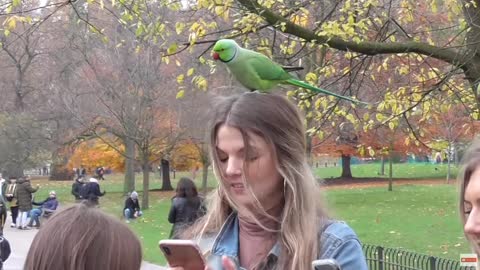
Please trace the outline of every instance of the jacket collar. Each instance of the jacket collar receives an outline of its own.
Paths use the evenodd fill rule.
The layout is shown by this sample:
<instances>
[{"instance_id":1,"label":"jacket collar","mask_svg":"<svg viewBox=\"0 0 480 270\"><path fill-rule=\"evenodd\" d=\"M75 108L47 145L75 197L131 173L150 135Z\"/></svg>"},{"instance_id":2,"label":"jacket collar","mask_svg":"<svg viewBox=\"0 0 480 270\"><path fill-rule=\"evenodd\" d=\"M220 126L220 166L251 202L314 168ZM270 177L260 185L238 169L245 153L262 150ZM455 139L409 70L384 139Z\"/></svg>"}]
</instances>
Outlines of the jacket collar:
<instances>
[{"instance_id":1,"label":"jacket collar","mask_svg":"<svg viewBox=\"0 0 480 270\"><path fill-rule=\"evenodd\" d=\"M225 255L235 259L238 263L239 259L239 226L238 213L234 212L228 216L225 222L216 238L212 247L211 253L215 255ZM280 244L278 240L272 248L267 256L268 260L274 259L278 259L281 251Z\"/></svg>"}]
</instances>

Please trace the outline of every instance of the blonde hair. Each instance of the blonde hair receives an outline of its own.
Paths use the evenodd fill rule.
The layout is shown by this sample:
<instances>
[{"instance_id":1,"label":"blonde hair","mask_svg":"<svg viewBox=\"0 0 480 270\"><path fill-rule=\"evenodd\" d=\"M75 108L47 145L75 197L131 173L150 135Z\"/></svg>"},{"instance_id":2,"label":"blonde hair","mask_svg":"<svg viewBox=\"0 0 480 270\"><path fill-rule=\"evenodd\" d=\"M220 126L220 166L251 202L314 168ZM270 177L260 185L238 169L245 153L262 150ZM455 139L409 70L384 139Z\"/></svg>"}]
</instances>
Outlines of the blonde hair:
<instances>
[{"instance_id":1,"label":"blonde hair","mask_svg":"<svg viewBox=\"0 0 480 270\"><path fill-rule=\"evenodd\" d=\"M67 208L52 216L39 231L36 235L29 250L24 268L26 270L85 270L89 269L116 270L139 270L141 265L142 253L140 242L133 232L123 223L95 208L89 207L83 204L77 204Z\"/></svg>"},{"instance_id":2,"label":"blonde hair","mask_svg":"<svg viewBox=\"0 0 480 270\"><path fill-rule=\"evenodd\" d=\"M210 149L215 175L222 177L222 172L219 167L219 158L215 150L218 130L220 126L225 125L236 128L241 132L244 140L245 158L250 151L248 133L252 133L261 137L270 145L275 157L277 169L284 181L284 206L280 217L278 233L281 247L281 253L276 269L284 269L307 270L311 269L311 261L317 258L319 250L319 229L327 218L323 200L316 180L313 175L307 162L305 152L306 146L305 133L302 119L296 107L284 97L277 95L252 92L219 99L213 107L215 109L210 128ZM237 210L221 181L219 187L208 196L209 205L207 214L196 223L184 236L191 237L202 237L206 234L219 232L229 214Z\"/></svg>"},{"instance_id":3,"label":"blonde hair","mask_svg":"<svg viewBox=\"0 0 480 270\"><path fill-rule=\"evenodd\" d=\"M459 211L461 220L463 225L465 225L467 220L466 217L464 204L465 198L465 190L469 183L471 177L476 170L480 168L480 138L476 138L471 144L464 155L462 159L462 165L460 171L458 175L459 191ZM480 247L478 243L467 237L472 247L477 254L480 254Z\"/></svg>"}]
</instances>

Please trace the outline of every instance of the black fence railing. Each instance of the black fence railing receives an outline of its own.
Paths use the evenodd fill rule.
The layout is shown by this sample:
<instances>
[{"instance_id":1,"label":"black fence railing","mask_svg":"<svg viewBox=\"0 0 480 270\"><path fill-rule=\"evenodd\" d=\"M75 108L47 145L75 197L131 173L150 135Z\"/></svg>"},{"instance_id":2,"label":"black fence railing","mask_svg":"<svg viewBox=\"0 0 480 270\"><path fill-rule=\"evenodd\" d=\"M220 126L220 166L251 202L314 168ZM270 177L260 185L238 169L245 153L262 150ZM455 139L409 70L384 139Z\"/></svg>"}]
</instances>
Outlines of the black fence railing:
<instances>
[{"instance_id":1,"label":"black fence railing","mask_svg":"<svg viewBox=\"0 0 480 270\"><path fill-rule=\"evenodd\" d=\"M370 270L476 270L476 267L469 267L461 266L459 261L442 258L426 255L416 253L400 249L390 248L365 244L363 244L363 248L367 261Z\"/></svg>"}]
</instances>

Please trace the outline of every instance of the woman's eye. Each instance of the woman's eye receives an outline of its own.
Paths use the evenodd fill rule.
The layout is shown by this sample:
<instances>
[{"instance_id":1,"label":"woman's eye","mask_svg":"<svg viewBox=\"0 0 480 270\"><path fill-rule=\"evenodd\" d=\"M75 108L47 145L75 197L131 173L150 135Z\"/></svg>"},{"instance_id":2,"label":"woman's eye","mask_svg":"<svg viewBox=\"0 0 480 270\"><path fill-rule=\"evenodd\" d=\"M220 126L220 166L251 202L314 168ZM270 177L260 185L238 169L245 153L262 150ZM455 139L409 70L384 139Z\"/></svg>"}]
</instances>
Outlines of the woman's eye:
<instances>
[{"instance_id":1,"label":"woman's eye","mask_svg":"<svg viewBox=\"0 0 480 270\"><path fill-rule=\"evenodd\" d=\"M256 161L254 160L258 159L258 155L252 155L247 158L249 162L250 161Z\"/></svg>"},{"instance_id":2,"label":"woman's eye","mask_svg":"<svg viewBox=\"0 0 480 270\"><path fill-rule=\"evenodd\" d=\"M227 161L229 159L225 157L219 157L219 161L223 163Z\"/></svg>"}]
</instances>

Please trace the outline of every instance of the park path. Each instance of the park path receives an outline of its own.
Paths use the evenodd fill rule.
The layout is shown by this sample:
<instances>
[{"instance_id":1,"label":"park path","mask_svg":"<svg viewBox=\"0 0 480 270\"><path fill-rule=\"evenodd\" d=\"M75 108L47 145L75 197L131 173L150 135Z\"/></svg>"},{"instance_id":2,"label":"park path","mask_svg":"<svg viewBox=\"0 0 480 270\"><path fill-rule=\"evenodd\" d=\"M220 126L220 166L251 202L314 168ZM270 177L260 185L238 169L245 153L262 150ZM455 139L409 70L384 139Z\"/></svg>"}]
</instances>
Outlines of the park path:
<instances>
[{"instance_id":1,"label":"park path","mask_svg":"<svg viewBox=\"0 0 480 270\"><path fill-rule=\"evenodd\" d=\"M22 270L30 246L32 242L34 237L38 230L37 229L25 230L19 230L15 228L10 228L10 214L4 229L4 236L9 242L11 246L12 251L10 257L5 261L4 266L4 270ZM141 270L164 270L167 268L156 265L151 264L147 262L143 262Z\"/></svg>"}]
</instances>

